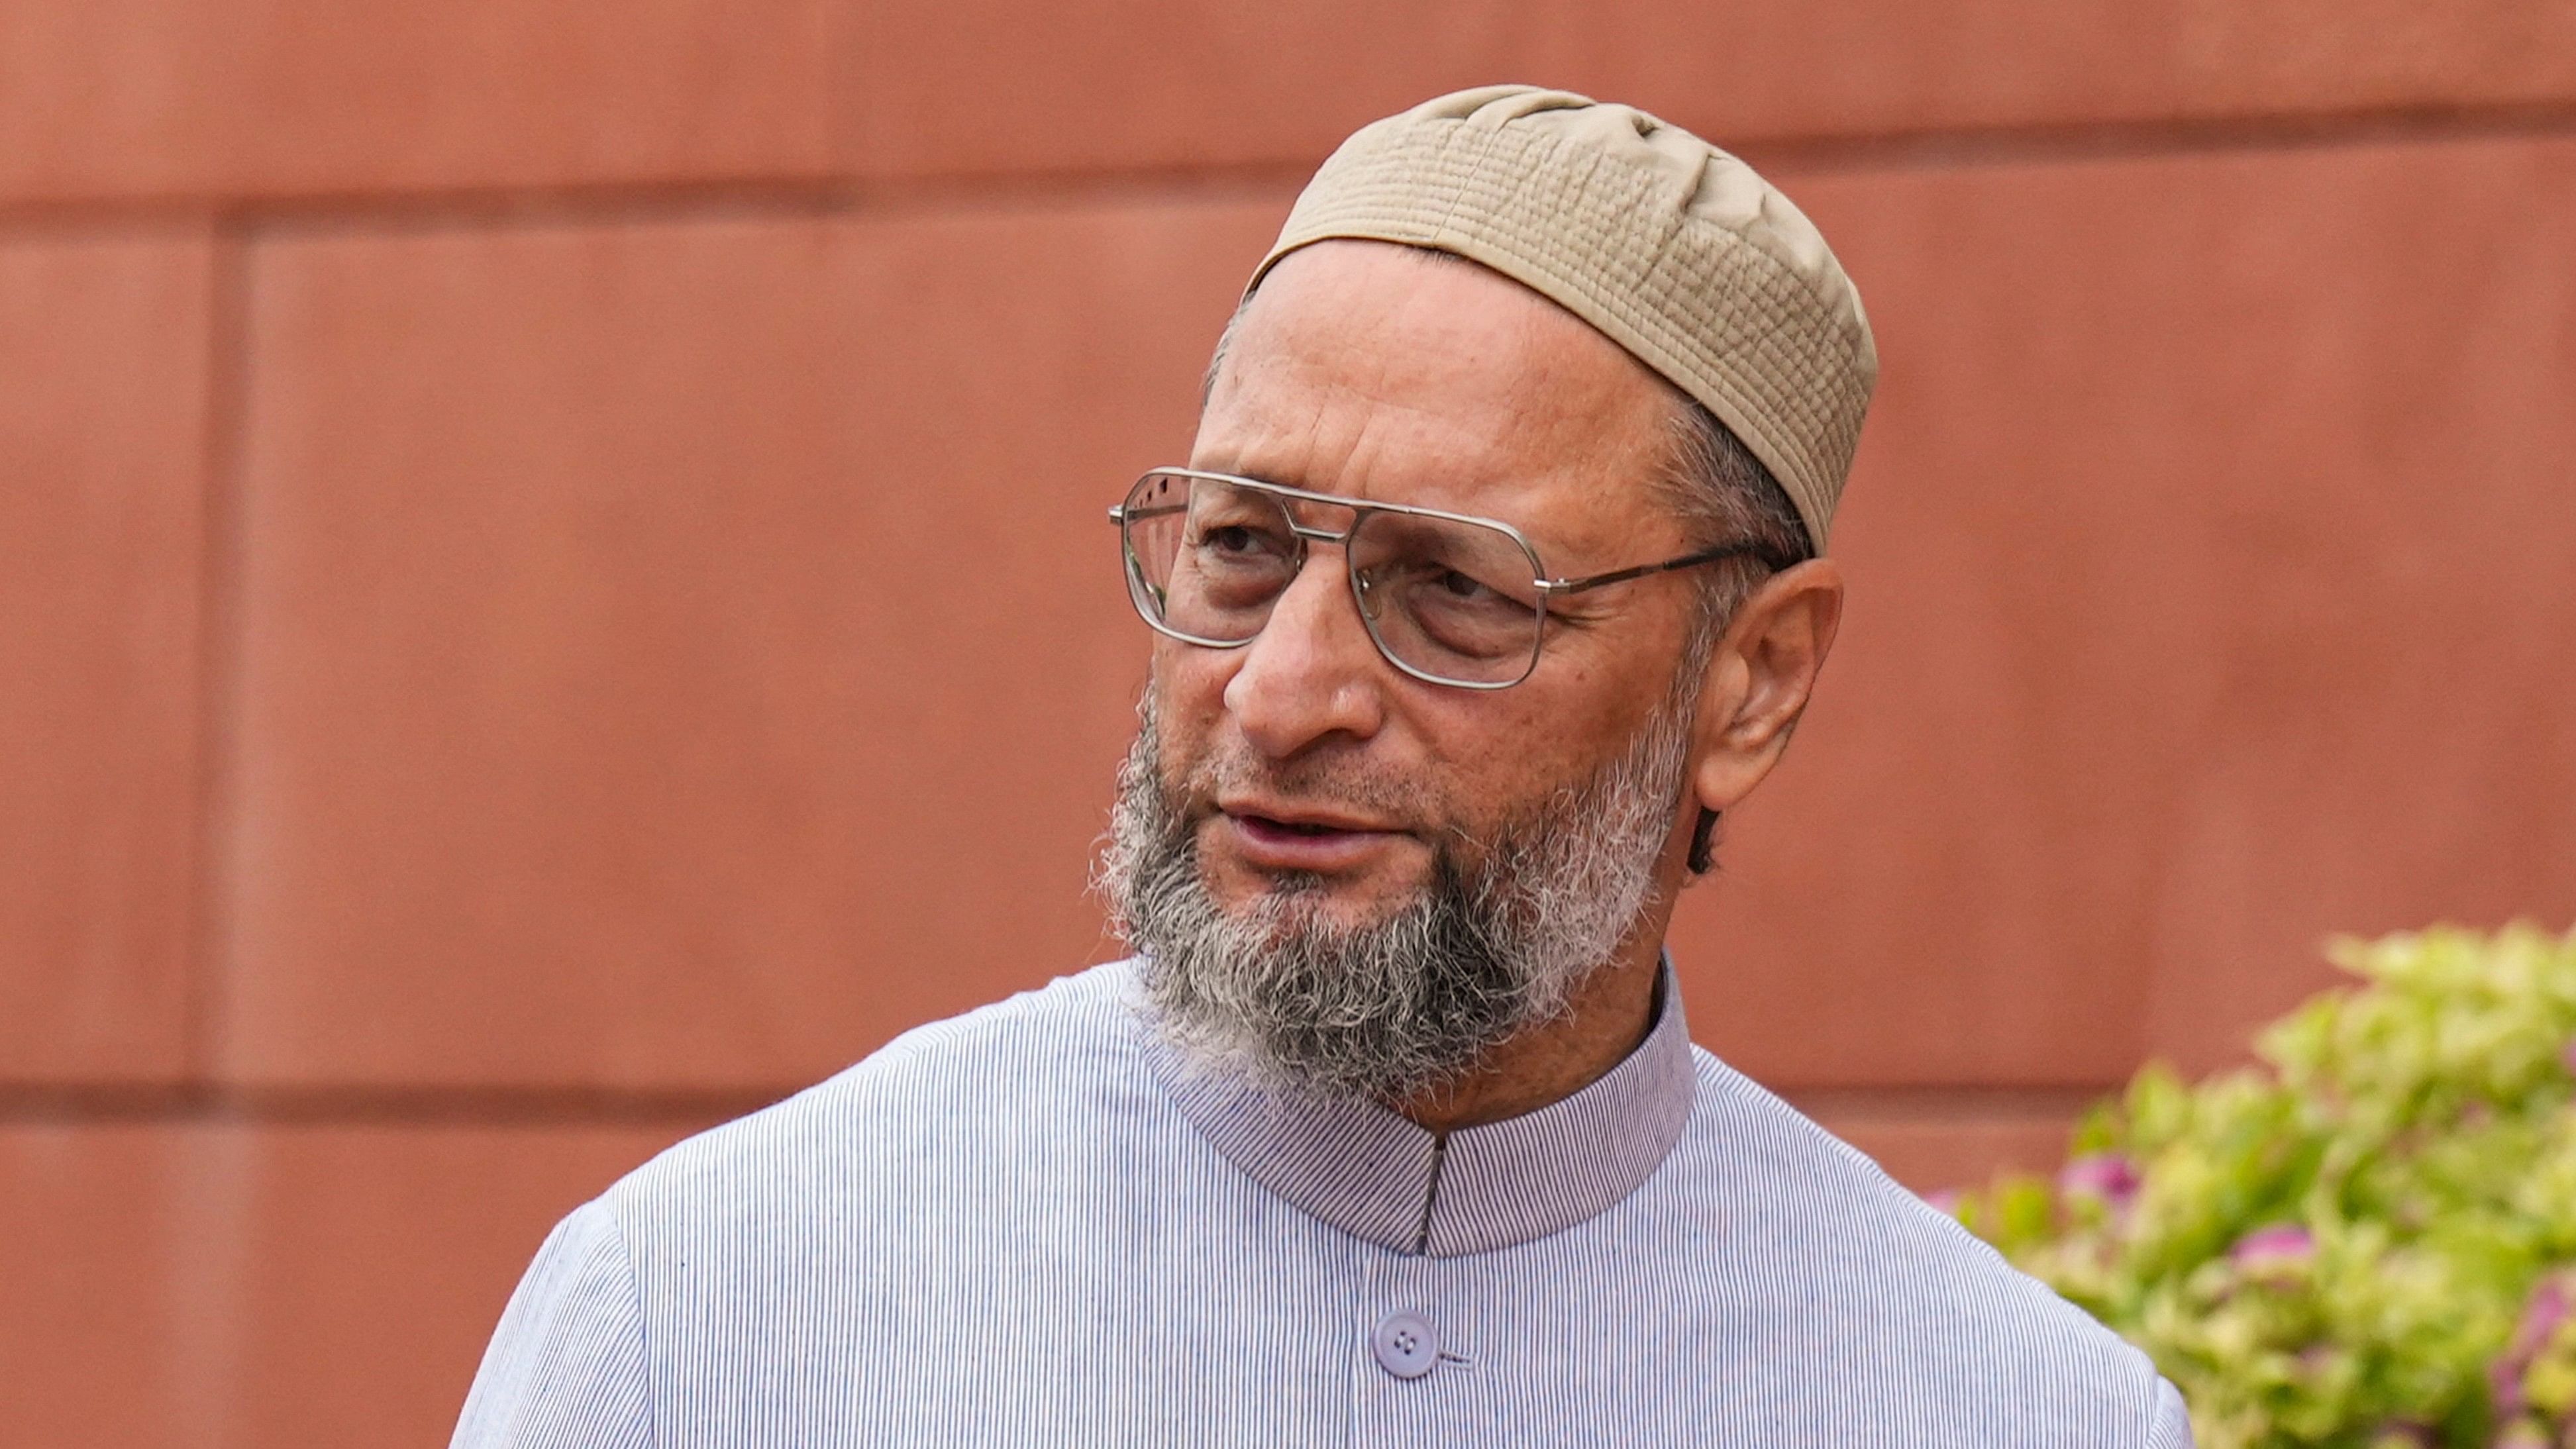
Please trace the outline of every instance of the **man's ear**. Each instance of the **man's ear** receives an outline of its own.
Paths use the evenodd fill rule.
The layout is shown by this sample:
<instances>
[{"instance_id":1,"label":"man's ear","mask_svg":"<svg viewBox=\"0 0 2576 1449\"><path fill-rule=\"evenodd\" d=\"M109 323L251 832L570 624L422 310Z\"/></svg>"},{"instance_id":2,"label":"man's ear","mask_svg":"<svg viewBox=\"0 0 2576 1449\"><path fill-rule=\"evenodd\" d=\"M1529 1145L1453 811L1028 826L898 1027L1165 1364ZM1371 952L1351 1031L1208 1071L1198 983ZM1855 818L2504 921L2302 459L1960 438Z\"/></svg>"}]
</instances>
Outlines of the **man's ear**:
<instances>
[{"instance_id":1,"label":"man's ear","mask_svg":"<svg viewBox=\"0 0 2576 1449\"><path fill-rule=\"evenodd\" d=\"M1747 796L1775 766L1807 704L1838 629L1845 595L1844 580L1835 561L1815 558L1775 574L1751 592L1739 606L1712 655L1695 722L1692 781L1699 806L1723 812Z\"/></svg>"}]
</instances>

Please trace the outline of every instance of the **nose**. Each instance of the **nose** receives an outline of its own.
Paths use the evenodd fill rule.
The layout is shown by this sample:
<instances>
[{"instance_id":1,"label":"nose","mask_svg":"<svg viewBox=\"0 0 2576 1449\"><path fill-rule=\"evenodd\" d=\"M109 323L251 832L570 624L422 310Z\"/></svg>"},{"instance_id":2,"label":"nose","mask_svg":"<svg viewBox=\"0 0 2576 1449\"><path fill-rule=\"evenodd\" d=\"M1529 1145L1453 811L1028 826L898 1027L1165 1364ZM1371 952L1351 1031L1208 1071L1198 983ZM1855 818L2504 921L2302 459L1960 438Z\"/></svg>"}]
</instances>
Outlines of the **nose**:
<instances>
[{"instance_id":1,"label":"nose","mask_svg":"<svg viewBox=\"0 0 2576 1449\"><path fill-rule=\"evenodd\" d=\"M1338 545L1316 545L1252 642L1236 652L1239 662L1223 693L1226 710L1251 745L1267 759L1284 760L1336 734L1362 741L1374 735L1384 721L1387 670L1356 609Z\"/></svg>"}]
</instances>

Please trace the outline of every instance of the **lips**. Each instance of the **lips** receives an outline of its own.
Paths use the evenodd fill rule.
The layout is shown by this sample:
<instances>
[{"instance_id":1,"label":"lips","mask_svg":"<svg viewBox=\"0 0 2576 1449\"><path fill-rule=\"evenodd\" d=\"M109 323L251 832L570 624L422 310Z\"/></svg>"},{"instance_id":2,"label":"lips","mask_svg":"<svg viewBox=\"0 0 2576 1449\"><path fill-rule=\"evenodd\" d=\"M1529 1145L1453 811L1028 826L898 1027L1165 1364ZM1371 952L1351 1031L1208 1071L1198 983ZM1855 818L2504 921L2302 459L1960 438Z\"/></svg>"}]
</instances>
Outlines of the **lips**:
<instances>
[{"instance_id":1,"label":"lips","mask_svg":"<svg viewBox=\"0 0 2576 1449\"><path fill-rule=\"evenodd\" d=\"M1229 818L1241 828L1265 839L1299 839L1318 840L1341 836L1383 833L1320 823L1282 820L1258 814L1230 814Z\"/></svg>"},{"instance_id":2,"label":"lips","mask_svg":"<svg viewBox=\"0 0 2576 1449\"><path fill-rule=\"evenodd\" d=\"M1228 845L1248 864L1258 869L1327 872L1350 869L1404 837L1406 833L1349 817L1276 805L1244 803L1224 805L1216 819Z\"/></svg>"}]
</instances>

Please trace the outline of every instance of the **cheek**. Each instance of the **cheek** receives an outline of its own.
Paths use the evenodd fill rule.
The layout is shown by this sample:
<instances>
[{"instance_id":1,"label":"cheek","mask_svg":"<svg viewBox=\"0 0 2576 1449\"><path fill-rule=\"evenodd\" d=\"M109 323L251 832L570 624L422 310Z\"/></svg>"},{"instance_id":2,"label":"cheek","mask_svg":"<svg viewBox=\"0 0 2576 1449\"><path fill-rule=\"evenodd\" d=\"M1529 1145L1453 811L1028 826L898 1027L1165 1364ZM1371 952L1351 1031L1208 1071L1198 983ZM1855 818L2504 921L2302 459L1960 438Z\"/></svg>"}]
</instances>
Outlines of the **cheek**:
<instances>
[{"instance_id":1,"label":"cheek","mask_svg":"<svg viewBox=\"0 0 2576 1449\"><path fill-rule=\"evenodd\" d=\"M1510 698L1518 690L1462 698L1463 708L1439 708L1420 721L1429 765L1423 791L1436 802L1447 819L1481 842L1498 823L1517 817L1582 770L1569 762L1568 733L1572 721Z\"/></svg>"},{"instance_id":2,"label":"cheek","mask_svg":"<svg viewBox=\"0 0 2576 1449\"><path fill-rule=\"evenodd\" d=\"M1236 656L1231 652L1198 648L1159 638L1152 655L1146 690L1151 703L1168 779L1173 765L1202 757L1208 740L1223 718L1223 695Z\"/></svg>"},{"instance_id":3,"label":"cheek","mask_svg":"<svg viewBox=\"0 0 2576 1449\"><path fill-rule=\"evenodd\" d=\"M1159 710L1197 709L1195 701L1213 691L1222 693L1219 664L1228 652L1189 645L1156 635L1149 658L1149 685Z\"/></svg>"},{"instance_id":4,"label":"cheek","mask_svg":"<svg viewBox=\"0 0 2576 1449\"><path fill-rule=\"evenodd\" d=\"M1619 710L1597 689L1556 691L1523 686L1472 701L1486 710L1447 711L1431 725L1438 799L1449 808L1451 819L1478 840L1488 838L1495 827L1539 810L1559 790L1581 786L1626 751L1635 731L1646 722L1645 710Z\"/></svg>"}]
</instances>

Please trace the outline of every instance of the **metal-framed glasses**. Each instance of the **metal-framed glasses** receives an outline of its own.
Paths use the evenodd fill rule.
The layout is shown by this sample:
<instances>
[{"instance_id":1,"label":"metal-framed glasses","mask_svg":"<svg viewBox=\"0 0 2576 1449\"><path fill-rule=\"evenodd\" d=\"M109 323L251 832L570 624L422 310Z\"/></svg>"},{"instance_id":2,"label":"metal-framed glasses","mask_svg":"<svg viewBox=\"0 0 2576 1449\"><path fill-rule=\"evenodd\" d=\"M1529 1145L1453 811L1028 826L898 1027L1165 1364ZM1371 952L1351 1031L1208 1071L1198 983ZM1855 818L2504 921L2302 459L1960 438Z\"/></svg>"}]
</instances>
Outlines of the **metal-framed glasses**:
<instances>
[{"instance_id":1,"label":"metal-framed glasses","mask_svg":"<svg viewBox=\"0 0 2576 1449\"><path fill-rule=\"evenodd\" d=\"M1426 682L1471 689L1504 689L1525 680L1536 666L1552 601L1615 583L1747 555L1785 568L1757 544L1731 543L1663 561L1579 578L1550 577L1528 539L1508 523L1418 506L1366 502L1229 475L1184 469L1147 472L1108 514L1120 529L1128 593L1146 623L1171 638L1212 648L1239 648L1255 639L1317 542L1343 549L1348 586L1368 633L1383 657L1399 671Z\"/></svg>"}]
</instances>

